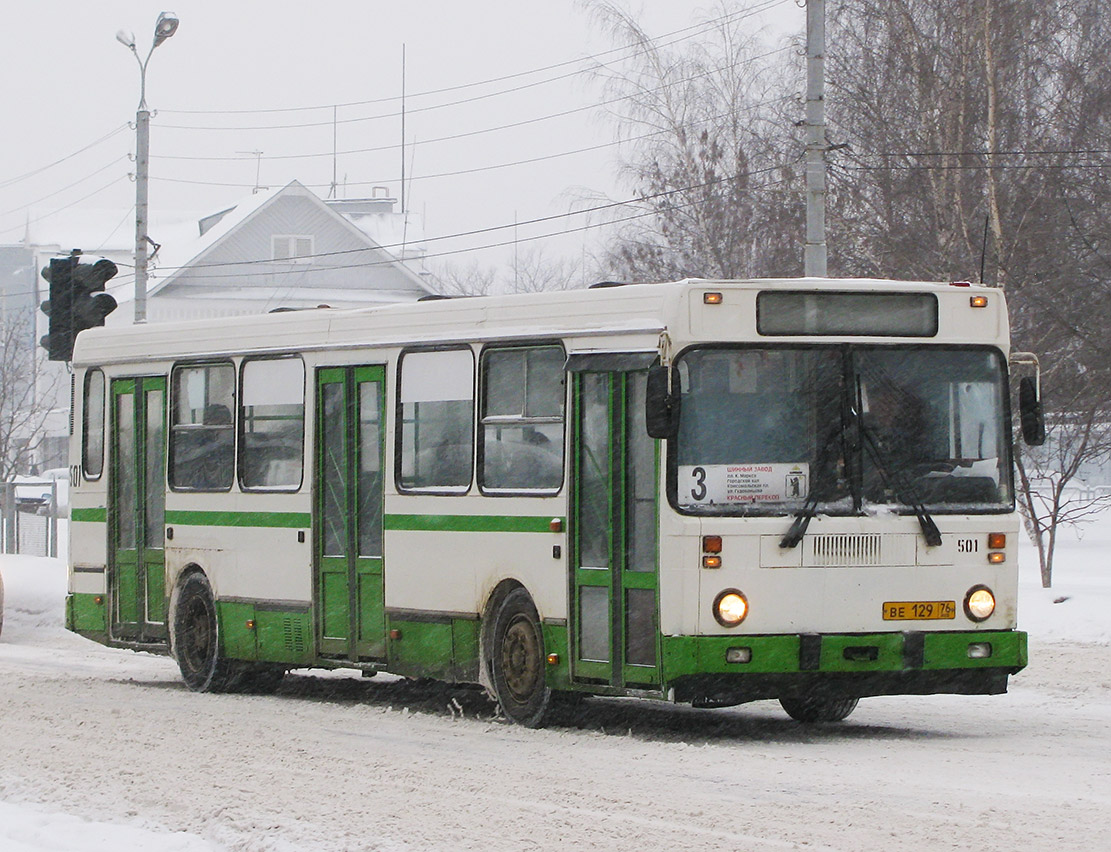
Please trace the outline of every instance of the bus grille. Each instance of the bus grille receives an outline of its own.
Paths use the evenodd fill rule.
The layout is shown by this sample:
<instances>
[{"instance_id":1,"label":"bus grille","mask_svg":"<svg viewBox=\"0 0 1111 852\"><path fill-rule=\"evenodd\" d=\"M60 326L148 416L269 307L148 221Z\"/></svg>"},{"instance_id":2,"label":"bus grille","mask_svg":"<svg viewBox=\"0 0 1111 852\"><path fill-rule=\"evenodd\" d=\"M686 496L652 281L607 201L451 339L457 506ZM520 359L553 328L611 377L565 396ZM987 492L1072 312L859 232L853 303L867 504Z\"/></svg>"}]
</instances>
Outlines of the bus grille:
<instances>
[{"instance_id":1,"label":"bus grille","mask_svg":"<svg viewBox=\"0 0 1111 852\"><path fill-rule=\"evenodd\" d=\"M803 540L809 543L806 563L815 566L877 566L885 563L883 551L883 536L879 534L846 534L823 534L808 536Z\"/></svg>"}]
</instances>

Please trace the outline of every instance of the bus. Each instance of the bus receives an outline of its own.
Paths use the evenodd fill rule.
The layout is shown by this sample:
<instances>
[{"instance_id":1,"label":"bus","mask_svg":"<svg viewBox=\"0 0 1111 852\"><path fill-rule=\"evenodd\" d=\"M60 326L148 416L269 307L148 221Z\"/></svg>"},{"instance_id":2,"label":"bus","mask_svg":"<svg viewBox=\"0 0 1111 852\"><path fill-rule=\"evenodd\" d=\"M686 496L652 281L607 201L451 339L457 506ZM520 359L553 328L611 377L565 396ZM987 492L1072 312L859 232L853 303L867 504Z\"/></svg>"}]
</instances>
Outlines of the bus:
<instances>
[{"instance_id":1,"label":"bus","mask_svg":"<svg viewBox=\"0 0 1111 852\"><path fill-rule=\"evenodd\" d=\"M772 698L800 722L840 721L866 696L933 693L998 694L1027 662L1027 635L1016 629L1018 522L1014 492L1008 318L1002 291L973 285L873 280L788 279L608 285L576 291L431 300L358 309L316 309L82 332L74 349L70 571L66 627L104 645L171 654L192 691L274 690L290 669L328 667L485 686L509 720L529 727L543 724L556 700L581 694L645 697L712 708ZM1021 378L1022 433L1035 442L1041 425L1037 377Z\"/></svg>"}]
</instances>

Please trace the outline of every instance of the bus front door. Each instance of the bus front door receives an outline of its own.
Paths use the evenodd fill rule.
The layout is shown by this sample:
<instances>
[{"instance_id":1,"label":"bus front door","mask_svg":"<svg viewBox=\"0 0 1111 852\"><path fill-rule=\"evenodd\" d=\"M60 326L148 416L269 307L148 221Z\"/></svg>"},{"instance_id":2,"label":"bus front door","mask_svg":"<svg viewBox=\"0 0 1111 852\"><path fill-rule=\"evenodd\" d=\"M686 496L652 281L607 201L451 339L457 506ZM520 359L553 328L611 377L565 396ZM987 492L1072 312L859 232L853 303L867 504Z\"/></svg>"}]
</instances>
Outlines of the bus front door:
<instances>
[{"instance_id":1,"label":"bus front door","mask_svg":"<svg viewBox=\"0 0 1111 852\"><path fill-rule=\"evenodd\" d=\"M166 378L158 376L113 380L111 387L111 480L109 510L109 528L111 563L111 606L112 638L132 642L161 642L167 639L164 536L165 478L165 412Z\"/></svg>"},{"instance_id":2,"label":"bus front door","mask_svg":"<svg viewBox=\"0 0 1111 852\"><path fill-rule=\"evenodd\" d=\"M317 394L314 529L316 567L314 585L318 647L322 656L355 661L385 660L384 576L382 543L384 434L382 416L384 401L384 368L379 366L321 368L317 373Z\"/></svg>"},{"instance_id":3,"label":"bus front door","mask_svg":"<svg viewBox=\"0 0 1111 852\"><path fill-rule=\"evenodd\" d=\"M644 371L614 372L585 372L574 373L573 433L574 465L571 522L573 593L570 622L572 641L572 675L577 681L627 688L654 689L659 685L657 499L657 443L647 435L644 418L646 378Z\"/></svg>"}]
</instances>

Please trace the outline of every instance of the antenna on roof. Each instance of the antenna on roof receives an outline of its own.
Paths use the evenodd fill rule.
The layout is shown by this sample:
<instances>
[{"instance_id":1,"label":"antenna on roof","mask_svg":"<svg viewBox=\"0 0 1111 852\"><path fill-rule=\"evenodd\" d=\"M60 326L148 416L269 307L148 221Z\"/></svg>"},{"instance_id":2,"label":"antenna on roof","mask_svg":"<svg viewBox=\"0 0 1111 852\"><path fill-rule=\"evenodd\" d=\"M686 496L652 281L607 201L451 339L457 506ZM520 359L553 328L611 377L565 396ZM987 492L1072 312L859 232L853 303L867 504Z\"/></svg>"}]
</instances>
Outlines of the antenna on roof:
<instances>
[{"instance_id":1,"label":"antenna on roof","mask_svg":"<svg viewBox=\"0 0 1111 852\"><path fill-rule=\"evenodd\" d=\"M254 186L251 194L257 194L262 189L269 189L269 187L262 187L259 185L261 158L264 152L260 150L255 150L253 151L236 151L240 154L253 155L256 159L256 174Z\"/></svg>"},{"instance_id":2,"label":"antenna on roof","mask_svg":"<svg viewBox=\"0 0 1111 852\"><path fill-rule=\"evenodd\" d=\"M333 104L333 176L329 192L329 198L337 198L337 116L338 106Z\"/></svg>"},{"instance_id":3,"label":"antenna on roof","mask_svg":"<svg viewBox=\"0 0 1111 852\"><path fill-rule=\"evenodd\" d=\"M401 177L400 203L402 215L406 212L406 182L405 153L406 103L405 99L406 91L405 81L406 69L406 46L403 42L402 47L401 82Z\"/></svg>"}]
</instances>

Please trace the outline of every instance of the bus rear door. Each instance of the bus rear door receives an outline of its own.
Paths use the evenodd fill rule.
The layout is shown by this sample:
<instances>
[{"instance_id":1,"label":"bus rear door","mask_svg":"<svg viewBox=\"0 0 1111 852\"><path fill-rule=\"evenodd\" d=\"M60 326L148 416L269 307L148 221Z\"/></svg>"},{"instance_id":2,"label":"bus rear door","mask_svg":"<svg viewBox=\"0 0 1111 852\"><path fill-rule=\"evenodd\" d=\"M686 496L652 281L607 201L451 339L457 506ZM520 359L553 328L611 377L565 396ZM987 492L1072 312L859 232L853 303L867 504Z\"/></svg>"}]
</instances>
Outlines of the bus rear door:
<instances>
[{"instance_id":1,"label":"bus rear door","mask_svg":"<svg viewBox=\"0 0 1111 852\"><path fill-rule=\"evenodd\" d=\"M111 384L111 452L112 474L109 508L112 638L133 642L156 642L166 640L165 556L164 545L165 469L165 410L166 380L163 376L116 379Z\"/></svg>"}]
</instances>

